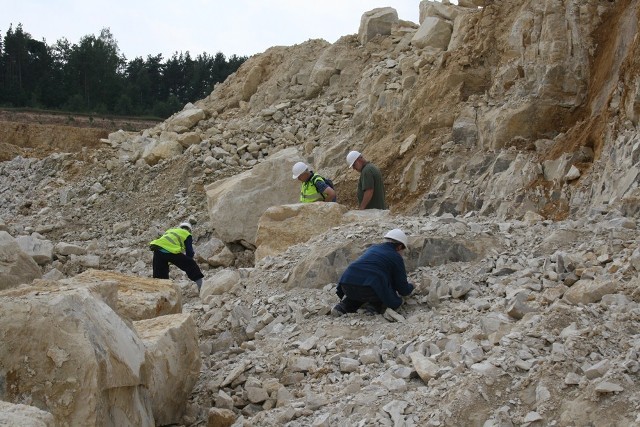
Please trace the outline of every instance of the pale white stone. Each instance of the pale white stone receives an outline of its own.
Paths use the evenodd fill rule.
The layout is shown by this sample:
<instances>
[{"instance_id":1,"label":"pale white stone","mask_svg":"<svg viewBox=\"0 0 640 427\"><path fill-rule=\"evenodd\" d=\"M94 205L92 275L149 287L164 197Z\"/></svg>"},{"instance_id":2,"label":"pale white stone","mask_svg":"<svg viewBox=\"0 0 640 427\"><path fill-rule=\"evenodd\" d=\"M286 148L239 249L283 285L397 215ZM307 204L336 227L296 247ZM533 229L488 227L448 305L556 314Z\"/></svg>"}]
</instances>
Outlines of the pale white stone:
<instances>
[{"instance_id":1,"label":"pale white stone","mask_svg":"<svg viewBox=\"0 0 640 427\"><path fill-rule=\"evenodd\" d=\"M438 365L431 360L420 353L414 352L409 355L414 368L422 380L426 383L437 376L440 368Z\"/></svg>"},{"instance_id":2,"label":"pale white stone","mask_svg":"<svg viewBox=\"0 0 640 427\"><path fill-rule=\"evenodd\" d=\"M588 379L593 379L598 378L604 376L608 372L611 367L611 363L608 359L604 359L592 365L585 369L584 373Z\"/></svg>"},{"instance_id":3,"label":"pale white stone","mask_svg":"<svg viewBox=\"0 0 640 427\"><path fill-rule=\"evenodd\" d=\"M358 32L358 38L361 44L365 44L377 35L387 35L391 34L392 27L398 20L398 15L396 9L389 7L377 8L364 13L361 18L360 25Z\"/></svg>"},{"instance_id":4,"label":"pale white stone","mask_svg":"<svg viewBox=\"0 0 640 427\"><path fill-rule=\"evenodd\" d=\"M86 248L76 245L63 242L58 242L54 247L54 253L65 256L74 255L85 255L87 252Z\"/></svg>"},{"instance_id":5,"label":"pale white stone","mask_svg":"<svg viewBox=\"0 0 640 427\"><path fill-rule=\"evenodd\" d=\"M42 384L51 384L47 392L50 399L43 403L56 420L56 424L95 425L111 419L111 425L155 426L145 375L145 351L143 342L112 309L89 290L82 288L71 288L34 285L26 288L0 292L0 329L5 337L31 337L27 340L13 339L9 345L0 346L0 358L5 369L12 371L21 384L21 394L26 397L40 393ZM73 381L72 378L83 378L83 381Z\"/></svg>"},{"instance_id":6,"label":"pale white stone","mask_svg":"<svg viewBox=\"0 0 640 427\"><path fill-rule=\"evenodd\" d=\"M341 357L339 362L340 370L343 372L356 372L360 366L360 362L357 360L351 358L345 357Z\"/></svg>"},{"instance_id":7,"label":"pale white stone","mask_svg":"<svg viewBox=\"0 0 640 427\"><path fill-rule=\"evenodd\" d=\"M142 320L164 315L180 313L182 309L182 295L178 285L169 280L161 279L156 279L109 271L91 269L69 279L65 279L64 283L73 286L86 286L92 288L96 286L111 288L117 301L110 305L122 317L129 320Z\"/></svg>"},{"instance_id":8,"label":"pale white stone","mask_svg":"<svg viewBox=\"0 0 640 427\"><path fill-rule=\"evenodd\" d=\"M311 371L317 369L317 364L315 359L307 357L294 357L290 359L288 364L290 369L294 372L306 372Z\"/></svg>"},{"instance_id":9,"label":"pale white stone","mask_svg":"<svg viewBox=\"0 0 640 427\"><path fill-rule=\"evenodd\" d=\"M453 31L453 26L445 20L434 16L430 16L425 18L420 27L411 40L411 44L421 49L428 47L430 47L442 50L447 50Z\"/></svg>"},{"instance_id":10,"label":"pale white stone","mask_svg":"<svg viewBox=\"0 0 640 427\"><path fill-rule=\"evenodd\" d=\"M595 388L596 392L603 393L615 393L624 391L624 388L622 387L618 384L606 381L601 381L603 382L598 383Z\"/></svg>"},{"instance_id":11,"label":"pale white stone","mask_svg":"<svg viewBox=\"0 0 640 427\"><path fill-rule=\"evenodd\" d=\"M241 277L237 270L229 268L229 269L220 270L214 275L204 280L200 292L200 296L202 300L206 300L210 295L222 295L228 292L240 283Z\"/></svg>"},{"instance_id":12,"label":"pale white stone","mask_svg":"<svg viewBox=\"0 0 640 427\"><path fill-rule=\"evenodd\" d=\"M175 128L178 127L190 129L194 126L201 120L205 119L205 113L202 109L196 108L192 105L187 105L183 110L168 119L167 123Z\"/></svg>"},{"instance_id":13,"label":"pale white stone","mask_svg":"<svg viewBox=\"0 0 640 427\"><path fill-rule=\"evenodd\" d=\"M34 259L22 250L16 240L10 234L5 231L0 231L0 290L16 287L21 284L28 283L42 276L42 272Z\"/></svg>"},{"instance_id":14,"label":"pale white stone","mask_svg":"<svg viewBox=\"0 0 640 427\"><path fill-rule=\"evenodd\" d=\"M54 250L54 246L51 241L39 238L32 235L30 236L19 236L15 238L20 248L23 251L34 259L38 265L44 265L48 264L53 260Z\"/></svg>"},{"instance_id":15,"label":"pale white stone","mask_svg":"<svg viewBox=\"0 0 640 427\"><path fill-rule=\"evenodd\" d=\"M56 425L53 415L48 412L44 411L32 406L21 404L15 404L0 400L0 426L41 427L55 427Z\"/></svg>"},{"instance_id":16,"label":"pale white stone","mask_svg":"<svg viewBox=\"0 0 640 427\"><path fill-rule=\"evenodd\" d=\"M316 203L300 203L275 206L268 208L259 219L256 234L256 247L255 257L257 261L267 256L279 255L292 245L306 242L313 237L323 233L342 222L342 217L348 210L346 206L338 203L330 203L318 202ZM313 227L309 227L310 223L314 223Z\"/></svg>"},{"instance_id":17,"label":"pale white stone","mask_svg":"<svg viewBox=\"0 0 640 427\"><path fill-rule=\"evenodd\" d=\"M250 170L235 176L212 183L205 186L209 216L211 224L216 230L219 237L226 242L231 242L243 239L255 245L259 218L271 206L283 204L298 200L300 186L299 181L291 179L291 169L294 163L301 160L295 147L278 152ZM237 215L242 212L243 221L237 221Z\"/></svg>"},{"instance_id":18,"label":"pale white stone","mask_svg":"<svg viewBox=\"0 0 640 427\"><path fill-rule=\"evenodd\" d=\"M199 375L201 363L196 326L191 314L171 314L150 319L133 322L134 327L144 344L150 374L147 386L150 392L155 423L159 425L177 424L185 411L188 398Z\"/></svg>"},{"instance_id":19,"label":"pale white stone","mask_svg":"<svg viewBox=\"0 0 640 427\"><path fill-rule=\"evenodd\" d=\"M578 179L581 175L580 171L579 170L575 165L571 165L570 169L569 170L566 174L564 178L565 181L572 181Z\"/></svg>"}]
</instances>

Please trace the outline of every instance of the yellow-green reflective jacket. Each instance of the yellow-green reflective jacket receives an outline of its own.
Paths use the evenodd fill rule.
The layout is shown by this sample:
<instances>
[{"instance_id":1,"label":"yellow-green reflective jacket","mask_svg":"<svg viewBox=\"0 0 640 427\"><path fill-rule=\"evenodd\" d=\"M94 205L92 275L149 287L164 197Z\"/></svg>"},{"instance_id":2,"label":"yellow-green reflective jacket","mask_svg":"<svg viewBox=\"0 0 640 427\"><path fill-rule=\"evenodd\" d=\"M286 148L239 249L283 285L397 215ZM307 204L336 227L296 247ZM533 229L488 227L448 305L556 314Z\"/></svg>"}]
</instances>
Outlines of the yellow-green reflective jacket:
<instances>
[{"instance_id":1,"label":"yellow-green reflective jacket","mask_svg":"<svg viewBox=\"0 0 640 427\"><path fill-rule=\"evenodd\" d=\"M323 181L323 178L319 175L313 174L310 179L301 184L300 201L302 203L310 203L325 199L322 193L319 193L315 185L318 180Z\"/></svg>"},{"instance_id":2,"label":"yellow-green reflective jacket","mask_svg":"<svg viewBox=\"0 0 640 427\"><path fill-rule=\"evenodd\" d=\"M173 228L169 229L159 238L150 242L150 245L155 245L171 253L176 254L185 252L185 241L190 235L190 231L180 228Z\"/></svg>"}]
</instances>

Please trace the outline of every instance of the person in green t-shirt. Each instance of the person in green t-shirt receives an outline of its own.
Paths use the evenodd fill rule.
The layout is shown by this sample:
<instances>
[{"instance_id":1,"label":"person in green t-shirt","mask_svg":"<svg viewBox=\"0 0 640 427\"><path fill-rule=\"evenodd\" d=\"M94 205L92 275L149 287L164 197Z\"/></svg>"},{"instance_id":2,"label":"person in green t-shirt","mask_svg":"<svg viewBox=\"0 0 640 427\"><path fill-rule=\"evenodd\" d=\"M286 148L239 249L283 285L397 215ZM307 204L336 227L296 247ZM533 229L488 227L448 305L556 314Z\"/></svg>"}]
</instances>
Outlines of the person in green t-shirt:
<instances>
[{"instance_id":1,"label":"person in green t-shirt","mask_svg":"<svg viewBox=\"0 0 640 427\"><path fill-rule=\"evenodd\" d=\"M359 151L350 151L347 156L347 164L360 173L357 190L357 196L359 205L357 209L387 209L385 198L385 193L382 175L379 169L372 163L367 161Z\"/></svg>"}]
</instances>

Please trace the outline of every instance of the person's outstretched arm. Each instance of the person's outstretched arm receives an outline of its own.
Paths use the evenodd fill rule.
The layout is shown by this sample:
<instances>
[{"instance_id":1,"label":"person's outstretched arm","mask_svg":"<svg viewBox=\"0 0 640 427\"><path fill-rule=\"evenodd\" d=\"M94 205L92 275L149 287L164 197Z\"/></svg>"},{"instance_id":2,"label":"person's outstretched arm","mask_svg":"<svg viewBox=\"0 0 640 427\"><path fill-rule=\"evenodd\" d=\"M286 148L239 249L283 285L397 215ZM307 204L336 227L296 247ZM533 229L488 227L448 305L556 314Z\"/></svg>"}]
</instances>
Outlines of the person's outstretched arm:
<instances>
[{"instance_id":1,"label":"person's outstretched arm","mask_svg":"<svg viewBox=\"0 0 640 427\"><path fill-rule=\"evenodd\" d=\"M189 258L193 258L195 254L193 247L193 240L191 235L190 234L185 241L185 250L186 254Z\"/></svg>"}]
</instances>

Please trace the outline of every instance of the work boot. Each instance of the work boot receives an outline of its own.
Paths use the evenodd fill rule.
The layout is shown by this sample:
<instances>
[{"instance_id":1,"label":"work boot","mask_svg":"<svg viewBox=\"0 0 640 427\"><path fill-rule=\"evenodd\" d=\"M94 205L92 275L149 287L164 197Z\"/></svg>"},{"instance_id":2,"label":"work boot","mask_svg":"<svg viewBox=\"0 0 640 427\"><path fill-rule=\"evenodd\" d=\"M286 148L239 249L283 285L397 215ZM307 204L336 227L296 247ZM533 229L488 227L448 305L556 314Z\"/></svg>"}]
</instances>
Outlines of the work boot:
<instances>
[{"instance_id":1,"label":"work boot","mask_svg":"<svg viewBox=\"0 0 640 427\"><path fill-rule=\"evenodd\" d=\"M339 317L345 314L346 314L346 310L344 308L341 303L337 303L331 310L331 315L334 317Z\"/></svg>"},{"instance_id":2,"label":"work boot","mask_svg":"<svg viewBox=\"0 0 640 427\"><path fill-rule=\"evenodd\" d=\"M367 316L373 316L380 313L379 312L373 304L369 303L366 303L362 305L361 308Z\"/></svg>"}]
</instances>

